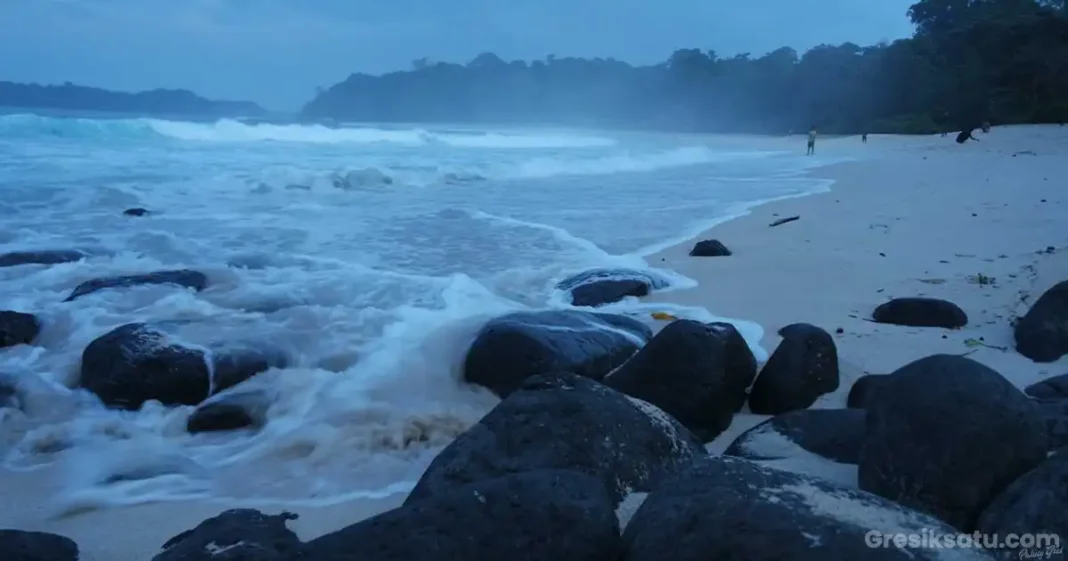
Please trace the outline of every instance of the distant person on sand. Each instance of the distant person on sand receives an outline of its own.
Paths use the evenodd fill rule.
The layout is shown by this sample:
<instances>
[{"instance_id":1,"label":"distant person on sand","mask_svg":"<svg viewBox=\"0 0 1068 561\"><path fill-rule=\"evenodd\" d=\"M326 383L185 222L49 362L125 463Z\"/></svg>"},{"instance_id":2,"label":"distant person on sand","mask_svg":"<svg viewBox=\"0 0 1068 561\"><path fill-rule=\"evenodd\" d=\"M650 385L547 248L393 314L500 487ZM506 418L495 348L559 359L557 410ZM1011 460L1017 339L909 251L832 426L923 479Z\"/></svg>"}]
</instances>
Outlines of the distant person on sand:
<instances>
[{"instance_id":1,"label":"distant person on sand","mask_svg":"<svg viewBox=\"0 0 1068 561\"><path fill-rule=\"evenodd\" d=\"M868 138L868 134L867 133L863 133L862 136L862 143L867 143Z\"/></svg>"},{"instance_id":2,"label":"distant person on sand","mask_svg":"<svg viewBox=\"0 0 1068 561\"><path fill-rule=\"evenodd\" d=\"M808 133L807 151L807 155L813 155L814 153L817 134L817 130L814 124L810 129Z\"/></svg>"}]
</instances>

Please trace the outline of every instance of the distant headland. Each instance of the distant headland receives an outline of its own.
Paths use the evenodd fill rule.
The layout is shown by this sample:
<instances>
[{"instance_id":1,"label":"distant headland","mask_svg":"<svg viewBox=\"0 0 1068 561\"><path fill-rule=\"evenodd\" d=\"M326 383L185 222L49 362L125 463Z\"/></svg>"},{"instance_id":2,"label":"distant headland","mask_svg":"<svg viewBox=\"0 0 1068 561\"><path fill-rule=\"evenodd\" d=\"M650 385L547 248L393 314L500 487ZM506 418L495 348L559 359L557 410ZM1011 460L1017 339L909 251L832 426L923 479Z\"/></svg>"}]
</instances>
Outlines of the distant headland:
<instances>
[{"instance_id":1,"label":"distant headland","mask_svg":"<svg viewBox=\"0 0 1068 561\"><path fill-rule=\"evenodd\" d=\"M68 83L57 85L28 84L0 81L0 106L16 108L127 113L151 115L218 117L243 117L262 116L268 112L254 102L240 101L216 101L203 98L188 90L159 89L133 93L119 92Z\"/></svg>"}]
</instances>

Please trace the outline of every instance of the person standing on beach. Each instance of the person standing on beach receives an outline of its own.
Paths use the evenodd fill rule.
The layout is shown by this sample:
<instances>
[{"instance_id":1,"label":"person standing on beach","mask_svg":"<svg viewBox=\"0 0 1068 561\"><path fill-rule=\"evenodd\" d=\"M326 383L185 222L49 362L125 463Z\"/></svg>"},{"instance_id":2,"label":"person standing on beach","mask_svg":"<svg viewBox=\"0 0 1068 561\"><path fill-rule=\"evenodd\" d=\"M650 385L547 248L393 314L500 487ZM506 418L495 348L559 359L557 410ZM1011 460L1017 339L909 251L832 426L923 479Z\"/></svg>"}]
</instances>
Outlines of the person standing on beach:
<instances>
[{"instance_id":1,"label":"person standing on beach","mask_svg":"<svg viewBox=\"0 0 1068 561\"><path fill-rule=\"evenodd\" d=\"M866 144L868 139L868 135L867 133L863 133L862 136L862 143L864 143Z\"/></svg>"},{"instance_id":2,"label":"person standing on beach","mask_svg":"<svg viewBox=\"0 0 1068 561\"><path fill-rule=\"evenodd\" d=\"M808 133L807 155L814 155L815 144L817 135L817 130L814 124L810 129Z\"/></svg>"}]
</instances>

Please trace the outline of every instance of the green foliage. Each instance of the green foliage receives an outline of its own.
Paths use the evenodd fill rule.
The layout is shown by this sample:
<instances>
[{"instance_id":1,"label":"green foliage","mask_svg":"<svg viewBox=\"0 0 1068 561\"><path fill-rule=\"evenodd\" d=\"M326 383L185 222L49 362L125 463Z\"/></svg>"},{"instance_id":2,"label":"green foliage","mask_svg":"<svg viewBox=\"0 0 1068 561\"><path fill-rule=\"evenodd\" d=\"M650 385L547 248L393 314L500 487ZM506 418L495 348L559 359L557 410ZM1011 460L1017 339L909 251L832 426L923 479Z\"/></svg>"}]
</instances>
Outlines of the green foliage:
<instances>
[{"instance_id":1,"label":"green foliage","mask_svg":"<svg viewBox=\"0 0 1068 561\"><path fill-rule=\"evenodd\" d=\"M637 67L611 59L586 59L550 56L537 62L505 61L491 53L483 53L466 65L435 62L425 58L414 61L410 70L378 76L356 74L317 95L304 109L305 117L373 121L541 123L696 131L780 133L803 131L815 123L825 134L871 132L930 134L990 123L1063 122L1068 116L1068 18L1064 0L920 0L907 11L917 31L912 38L869 47L852 44L818 46L801 55L786 47L757 58L744 54L724 59L711 50L679 49L660 65Z\"/></svg>"}]
</instances>

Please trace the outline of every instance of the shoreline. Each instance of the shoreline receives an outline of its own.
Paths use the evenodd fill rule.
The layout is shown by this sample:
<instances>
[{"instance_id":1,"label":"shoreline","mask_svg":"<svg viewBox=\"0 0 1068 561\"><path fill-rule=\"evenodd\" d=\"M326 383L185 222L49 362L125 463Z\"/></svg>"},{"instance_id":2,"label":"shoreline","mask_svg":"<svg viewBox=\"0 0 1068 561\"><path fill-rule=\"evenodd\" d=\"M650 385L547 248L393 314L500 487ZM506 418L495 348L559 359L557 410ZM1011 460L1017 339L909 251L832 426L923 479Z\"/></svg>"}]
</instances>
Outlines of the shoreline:
<instances>
[{"instance_id":1,"label":"shoreline","mask_svg":"<svg viewBox=\"0 0 1068 561\"><path fill-rule=\"evenodd\" d=\"M763 328L762 347L773 353L779 339L777 329L794 322L812 323L829 331L837 344L841 368L839 390L821 397L812 407L842 407L854 379L865 373L887 373L917 358L938 353L964 354L993 368L1019 386L1068 371L1068 357L1041 366L1015 353L1009 320L1049 286L1068 277L1068 233L1062 231L1068 196L1053 178L1068 176L1068 133L1055 127L1014 127L995 130L978 144L956 145L951 138L871 135L866 146L854 138L824 139L817 148L846 156L868 150L876 157L808 169L799 176L831 181L830 189L753 205L744 215L728 219L687 240L644 257L650 267L665 268L697 281L697 287L651 293L642 303L702 307L717 316L755 322ZM147 560L157 554L166 540L229 508L248 503L217 498L154 502L89 510L57 517L51 500L62 488L57 469L52 466L31 471L2 471L0 527L49 532L69 537L79 544L82 561ZM328 533L402 504L407 493L399 492L377 498L361 498L317 507L262 500L255 506L270 515L290 509L301 516L289 525L304 541ZM872 309L892 296L933 296L956 302L969 314L969 324L960 330L890 326L867 321ZM740 433L767 418L744 411L735 416L730 428L706 447L720 453ZM726 257L691 257L687 254L696 240L718 238L734 253ZM800 214L798 221L769 229L773 219ZM994 284L978 285L968 279L978 273L994 278ZM971 338L1007 351L966 344ZM1024 150L1039 155L1017 157Z\"/></svg>"}]
</instances>

